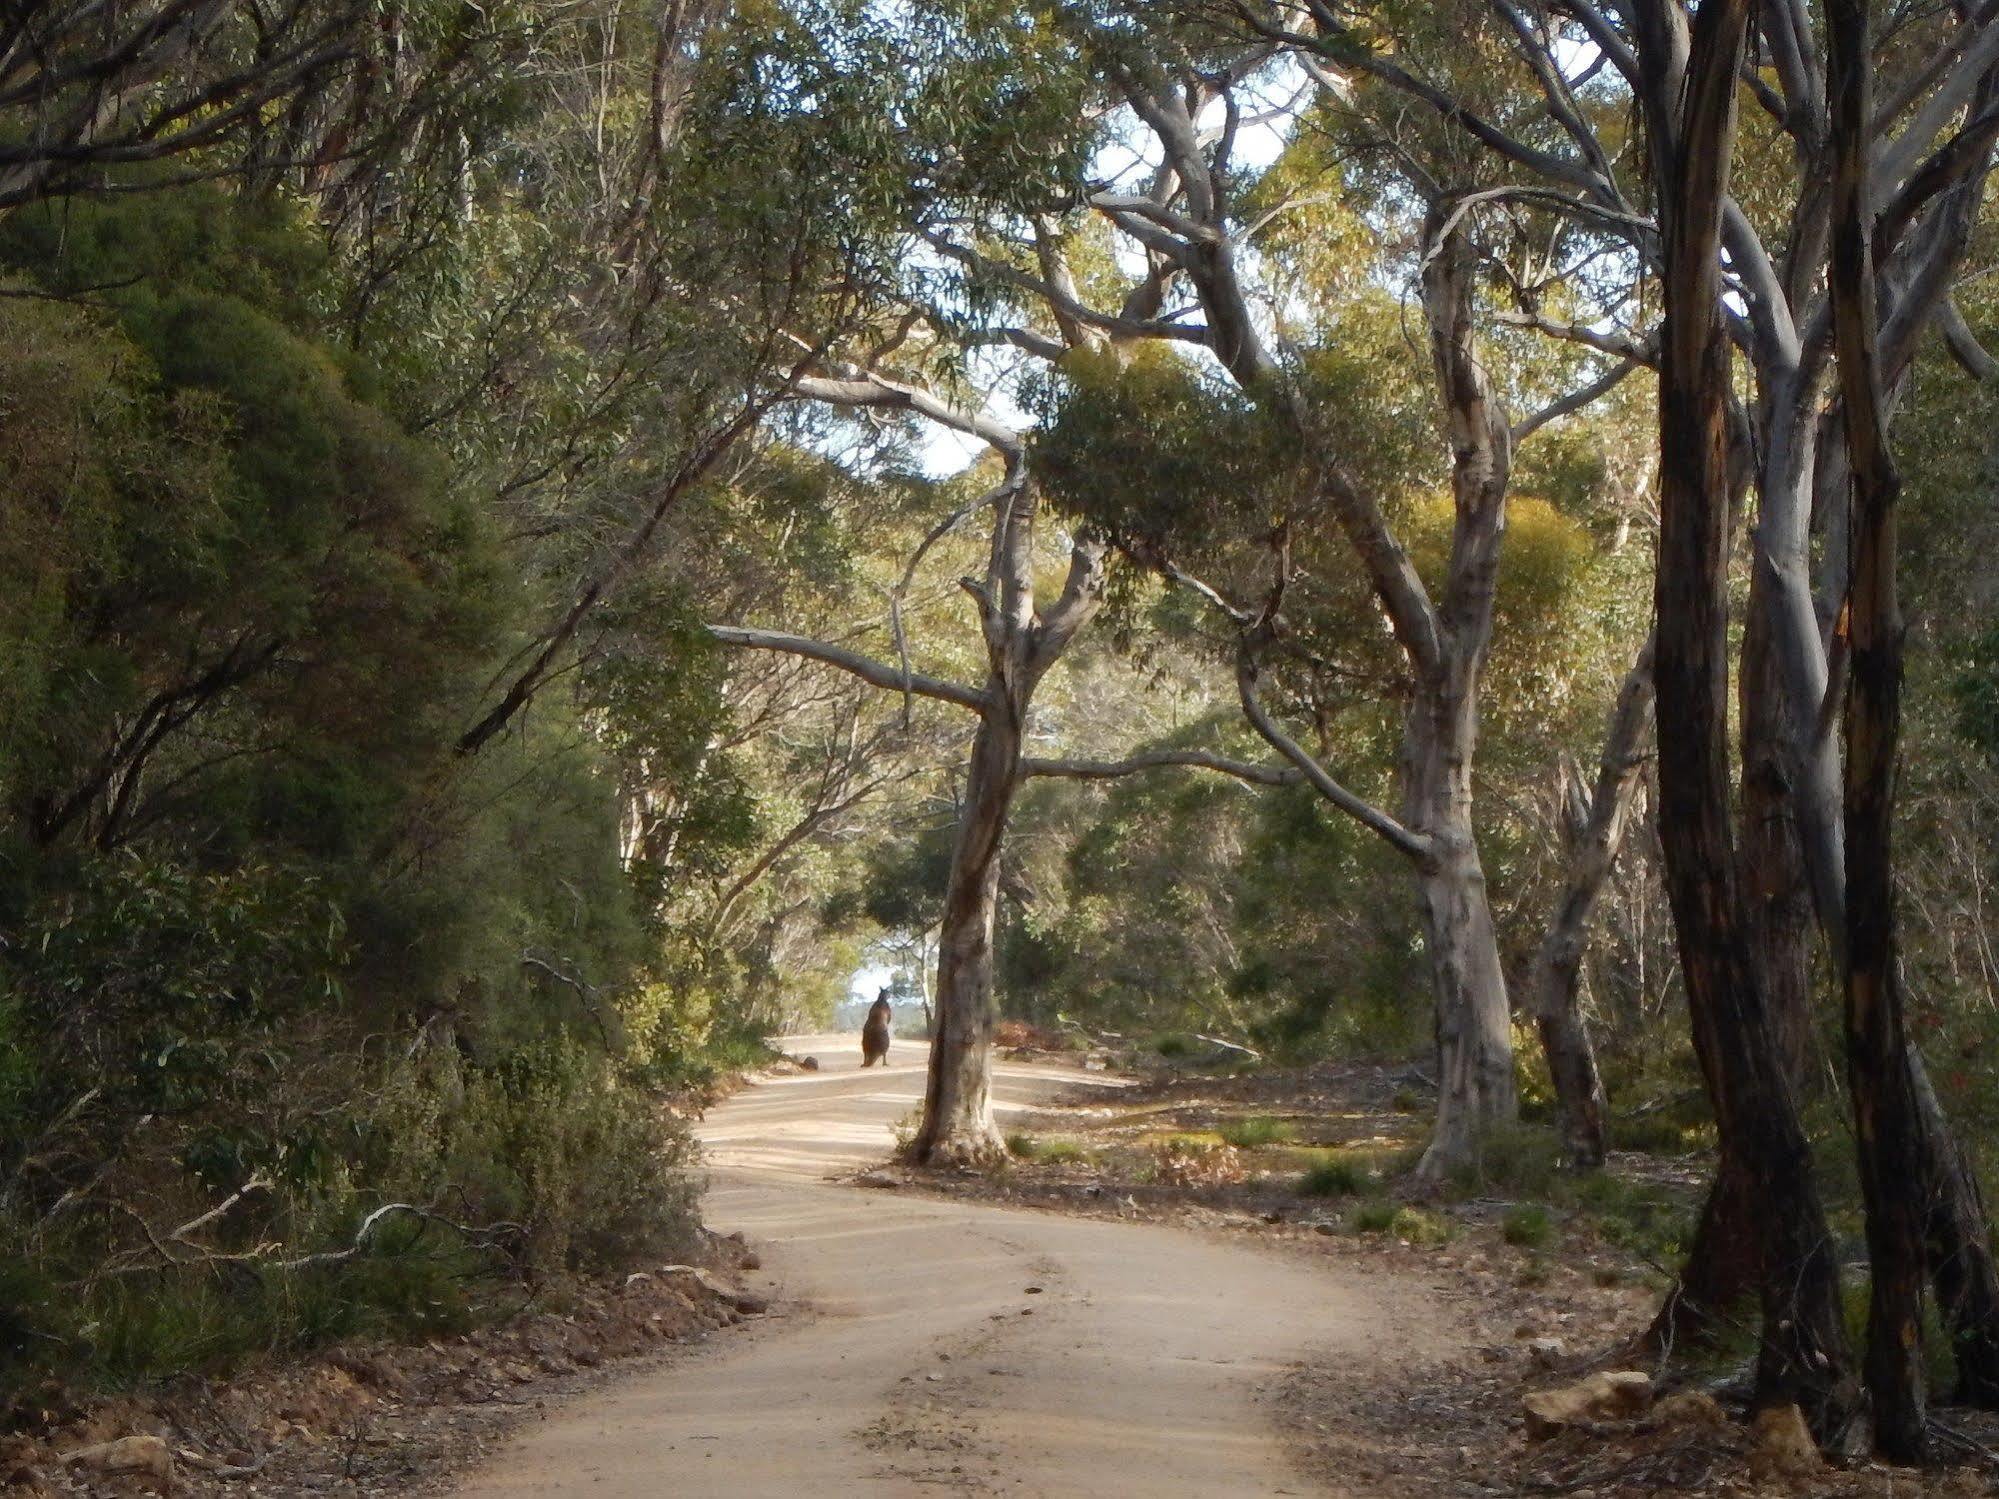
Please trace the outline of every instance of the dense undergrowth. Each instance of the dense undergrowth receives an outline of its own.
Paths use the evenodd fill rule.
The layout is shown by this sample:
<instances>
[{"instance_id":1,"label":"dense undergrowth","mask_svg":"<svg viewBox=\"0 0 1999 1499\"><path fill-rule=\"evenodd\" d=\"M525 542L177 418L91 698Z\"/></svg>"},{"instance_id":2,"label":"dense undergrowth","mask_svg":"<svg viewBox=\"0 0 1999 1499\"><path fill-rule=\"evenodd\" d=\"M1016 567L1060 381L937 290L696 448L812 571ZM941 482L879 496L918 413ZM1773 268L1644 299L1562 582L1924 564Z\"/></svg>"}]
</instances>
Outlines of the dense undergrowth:
<instances>
[{"instance_id":1,"label":"dense undergrowth","mask_svg":"<svg viewBox=\"0 0 1999 1499\"><path fill-rule=\"evenodd\" d=\"M0 826L0 1406L29 1397L45 1378L114 1385L364 1334L411 1336L464 1325L518 1304L526 1289L670 1248L694 1230L693 1147L672 1105L762 1054L761 1026L726 1003L747 972L729 950L677 938L662 891L680 870L622 859L618 829L634 759L668 760L710 731L716 675L672 615L646 625L668 659L679 648L678 698L664 706L605 687L548 699L532 723L470 759L453 748L493 672L540 621L541 599L501 565L496 521L473 503L464 454L411 428L424 371L384 372L333 328L346 274L301 213L197 185L22 210L0 228ZM733 780L712 774L684 790L682 860L725 861L757 833Z\"/></svg>"}]
</instances>

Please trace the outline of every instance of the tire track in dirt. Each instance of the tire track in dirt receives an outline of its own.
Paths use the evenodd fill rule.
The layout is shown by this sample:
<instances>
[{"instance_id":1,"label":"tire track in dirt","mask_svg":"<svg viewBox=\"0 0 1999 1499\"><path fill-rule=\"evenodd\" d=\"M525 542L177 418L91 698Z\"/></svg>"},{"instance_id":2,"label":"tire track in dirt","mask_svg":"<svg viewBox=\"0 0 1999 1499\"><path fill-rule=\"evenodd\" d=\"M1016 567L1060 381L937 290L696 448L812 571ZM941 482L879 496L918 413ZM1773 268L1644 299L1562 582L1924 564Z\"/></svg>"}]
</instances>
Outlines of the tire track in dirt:
<instances>
[{"instance_id":1,"label":"tire track in dirt","mask_svg":"<svg viewBox=\"0 0 1999 1499\"><path fill-rule=\"evenodd\" d=\"M1301 1360L1331 1361L1362 1382L1437 1353L1449 1320L1418 1288L1399 1291L1324 1261L1174 1227L1065 1217L828 1182L887 1154L895 1124L921 1099L922 1048L898 1042L892 1068L859 1070L856 1039L816 1037L790 1043L819 1057L821 1071L763 1080L716 1108L701 1129L713 1170L706 1217L719 1229L745 1231L761 1254L782 1314L691 1358L598 1391L520 1434L458 1489L462 1499L771 1495L938 1494L1202 1496L1331 1493L1299 1472L1268 1395ZM995 1092L1001 1111L1030 1107L1077 1083L1118 1084L1062 1066L1001 1065Z\"/></svg>"}]
</instances>

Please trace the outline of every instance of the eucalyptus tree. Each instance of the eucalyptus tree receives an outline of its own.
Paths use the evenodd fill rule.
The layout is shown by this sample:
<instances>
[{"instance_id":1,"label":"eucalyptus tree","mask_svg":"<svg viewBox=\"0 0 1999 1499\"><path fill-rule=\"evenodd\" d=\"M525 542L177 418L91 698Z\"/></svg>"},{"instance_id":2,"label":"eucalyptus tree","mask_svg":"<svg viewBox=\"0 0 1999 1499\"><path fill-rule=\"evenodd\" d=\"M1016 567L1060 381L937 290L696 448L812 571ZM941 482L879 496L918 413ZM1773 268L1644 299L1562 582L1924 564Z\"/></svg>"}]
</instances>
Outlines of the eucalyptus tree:
<instances>
[{"instance_id":1,"label":"eucalyptus tree","mask_svg":"<svg viewBox=\"0 0 1999 1499\"><path fill-rule=\"evenodd\" d=\"M1066 446L1065 498L1145 564L1197 592L1236 628L1238 693L1249 724L1327 800L1407 860L1417 883L1432 968L1440 1070L1438 1125L1421 1170L1432 1177L1472 1159L1480 1130L1515 1111L1508 991L1475 831L1472 789L1481 675L1490 649L1514 446L1610 389L1637 365L1622 358L1512 416L1475 333L1476 285L1484 267L1455 194L1419 168L1397 177L1430 352L1429 396L1447 457L1452 520L1435 596L1394 517L1437 441L1400 416L1384 423L1394 459L1381 463L1384 433L1364 428L1387 405L1379 386L1410 383L1383 339L1370 370L1321 303L1323 345L1301 348L1285 334L1297 302L1327 295L1274 276L1269 229L1300 206L1280 192L1257 194L1258 169L1240 155L1249 129L1296 127L1306 74L1287 73L1274 43L1229 43L1141 18L1088 33L1102 109L1126 129L1118 158L1135 166L1081 173L1063 206L1029 217L994 208L928 232L929 246L962 269L975 304L1050 310L1068 325L1094 330L1119 358L1105 375L1071 359L1073 400L1063 400L1053 441ZM1385 695L1403 694L1400 806L1393 812L1349 786L1281 724L1262 699L1271 672L1284 662L1307 678L1327 665L1297 628L1311 590L1357 573L1368 614L1386 623L1393 663L1373 665ZM1233 406L1198 456L1178 467L1161 467L1159 416L1144 404L1163 393L1182 408ZM1232 524L1237 547L1230 577L1204 577L1199 552ZM1150 344L1191 354L1178 373L1140 352ZM1307 202L1339 191L1331 171L1300 189ZM1334 303L1379 303L1361 283L1331 293ZM1217 370L1229 391L1172 395L1174 380L1195 391ZM1023 330L1002 326L992 336L1019 340ZM1242 561L1244 545L1269 568Z\"/></svg>"},{"instance_id":2,"label":"eucalyptus tree","mask_svg":"<svg viewBox=\"0 0 1999 1499\"><path fill-rule=\"evenodd\" d=\"M1760 1273L1763 1331L1757 1369L1759 1399L1796 1401L1819 1436L1836 1439L1852 1416L1836 1265L1822 1205L1808 1166L1809 1152L1752 960L1727 827L1726 581L1732 456L1727 404L1729 352L1721 298L1721 239L1734 147L1736 78L1745 57L1748 4L1704 6L1689 35L1685 19L1658 12L1648 17L1642 98L1655 151L1663 217L1664 321L1660 343L1661 531L1656 593L1660 636L1655 671L1661 721L1661 827L1695 1040L1725 1148L1764 1199Z\"/></svg>"},{"instance_id":3,"label":"eucalyptus tree","mask_svg":"<svg viewBox=\"0 0 1999 1499\"><path fill-rule=\"evenodd\" d=\"M0 117L8 121L0 156L0 211L40 199L101 190L113 174L131 181L134 166L181 160L180 176L154 173L152 186L243 169L254 154L254 140L274 115L305 113L381 65L385 48L374 5L357 3L311 4L290 0L240 5L221 0L145 0L129 5L50 4L29 2L9 6L0 28ZM455 20L468 54L494 39L499 29L484 16L459 12ZM420 25L432 20L421 3L413 8ZM363 124L370 133L386 121L376 116Z\"/></svg>"},{"instance_id":4,"label":"eucalyptus tree","mask_svg":"<svg viewBox=\"0 0 1999 1499\"><path fill-rule=\"evenodd\" d=\"M1113 762L1035 758L1026 754L1034 697L1043 679L1103 604L1107 546L1087 531L1073 537L1065 580L1051 604L1037 605L1035 532L1042 494L1028 468L1028 446L1022 434L990 412L955 403L926 386L876 369L847 368L798 380L799 397L855 412L883 408L918 413L932 423L986 443L996 461L997 480L942 516L911 555L893 594L893 660L870 656L845 644L762 628L715 623L710 632L724 644L795 655L836 668L886 691L943 702L974 713L975 721L940 911L934 1026L923 1117L911 1151L925 1163L987 1159L1004 1150L990 1109L991 1047L995 1019L994 948L1003 842L1012 805L1024 780L1032 776L1105 777L1172 765L1198 766L1273 784L1287 780L1286 772L1202 751L1154 750ZM990 514L984 576L963 576L958 586L973 602L986 667L979 688L913 669L900 606L926 555L945 535L980 514Z\"/></svg>"},{"instance_id":5,"label":"eucalyptus tree","mask_svg":"<svg viewBox=\"0 0 1999 1499\"><path fill-rule=\"evenodd\" d=\"M1852 477L1847 549L1851 684L1845 708L1844 827L1847 875L1845 1009L1849 1074L1869 1244L1870 1300L1865 1368L1878 1446L1892 1458L1917 1462L1929 1454L1922 1298L1924 1287L1923 1119L1912 1072L1898 949L1893 841L1895 765L1900 731L1903 627L1897 593L1896 510L1902 483L1889 442L1874 258L1869 128L1875 108L1871 18L1866 4L1839 0L1827 12L1827 82L1835 179L1830 213L1830 307L1834 328L1844 448Z\"/></svg>"},{"instance_id":6,"label":"eucalyptus tree","mask_svg":"<svg viewBox=\"0 0 1999 1499\"><path fill-rule=\"evenodd\" d=\"M1687 348L1680 382L1727 415L1726 465L1679 479L1679 504L1698 492L1711 510L1716 486L1747 483L1756 501L1743 667L1741 914L1727 915L1738 849L1716 819L1729 798L1710 734L1677 781L1678 840L1676 880L1707 880L1704 915L1745 927L1742 949L1702 940L1708 923L1683 914L1681 940L1700 1029L1716 1003L1747 1020L1754 1076L1709 1072L1723 1126L1722 1166L1686 1282L1710 1306L1732 1287L1800 1270L1800 1247L1765 1207L1763 1170L1802 1175L1804 1158L1738 1138L1737 1125L1794 1139L1795 1040L1806 1028L1809 910L1842 972L1848 964L1838 736L1848 590L1847 460L1840 402L1828 386L1836 344L1828 260L1836 138L1813 18L1802 4L1702 9L1694 31L1712 34L1700 77L1717 95L1702 102L1706 147L1729 155L1735 92L1745 96L1744 167L1732 186L1714 161L1699 162L1698 212L1714 214L1714 244L1681 252L1679 292L1715 298L1714 318L1749 362L1751 399L1738 407ZM1648 277L1673 287L1675 194L1694 180L1675 176L1689 43L1685 18L1654 4L1470 7L1461 24L1516 67L1517 84L1542 106L1538 116L1499 114L1491 87L1465 87L1446 58L1378 49L1348 11L1308 4L1219 7L1254 36L1287 38L1325 69L1402 99L1513 176L1493 201L1533 202L1628 244L1629 284L1576 317L1522 300L1520 319L1552 335L1632 357L1654 357ZM1880 291L1878 365L1882 390L1896 391L1923 329L1939 319L1956 332L1947 304L1999 131L1992 103L1999 36L1987 11L1901 15L1867 51L1880 80L1878 107L1859 126L1871 166L1871 240ZM1921 1112L1932 1270L1966 1350L1966 1389L1977 1390L1989 1365L1989 1249L1975 1190L1910 1051L1910 1089ZM1824 1328L1823 1284L1793 1275L1793 1294L1816 1300L1802 1320ZM1669 711L1680 747L1712 725L1688 719L1689 698ZM1839 1407L1816 1373L1818 1427L1829 1434ZM1662 426L1662 458L1685 458L1689 429ZM1675 628L1716 632L1726 613L1694 611ZM1622 120L1634 108L1646 126L1643 157ZM1701 653L1711 671L1719 639L1673 647ZM1724 706L1709 694L1701 711L1725 726ZM1692 551L1661 576L1692 577ZM1726 254L1724 269L1700 272L1693 260ZM1727 972L1696 981L1695 965L1719 965ZM1681 329L1705 316L1682 301ZM1815 516L1829 545L1811 547ZM1798 1318L1776 1319L1808 1342Z\"/></svg>"}]
</instances>

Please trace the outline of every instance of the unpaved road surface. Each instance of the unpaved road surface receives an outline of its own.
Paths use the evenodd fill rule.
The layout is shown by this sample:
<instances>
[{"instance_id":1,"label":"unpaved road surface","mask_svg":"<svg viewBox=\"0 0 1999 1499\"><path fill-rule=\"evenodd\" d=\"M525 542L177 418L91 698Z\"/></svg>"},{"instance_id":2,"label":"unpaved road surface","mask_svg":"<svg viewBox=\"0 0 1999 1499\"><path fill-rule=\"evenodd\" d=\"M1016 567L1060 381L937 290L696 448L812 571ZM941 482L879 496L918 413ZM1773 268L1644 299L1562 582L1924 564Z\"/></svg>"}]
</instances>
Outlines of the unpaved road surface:
<instances>
[{"instance_id":1,"label":"unpaved road surface","mask_svg":"<svg viewBox=\"0 0 1999 1499\"><path fill-rule=\"evenodd\" d=\"M990 1207L828 1182L887 1154L894 1126L921 1099L923 1047L898 1040L889 1069L860 1070L857 1037L807 1037L786 1046L819 1057L821 1072L763 1080L713 1110L702 1131L713 1171L706 1216L713 1227L747 1232L783 1313L696 1356L589 1395L521 1433L458 1490L465 1499L570 1495L594 1499L939 1494L1219 1496L1342 1493L1297 1471L1268 1393L1305 1356L1350 1366L1360 1382L1437 1350L1445 1321L1422 1294L1324 1259L1237 1243L1222 1234ZM1002 1063L995 1088L1002 1117L1079 1081L1119 1085L1068 1069Z\"/></svg>"}]
</instances>

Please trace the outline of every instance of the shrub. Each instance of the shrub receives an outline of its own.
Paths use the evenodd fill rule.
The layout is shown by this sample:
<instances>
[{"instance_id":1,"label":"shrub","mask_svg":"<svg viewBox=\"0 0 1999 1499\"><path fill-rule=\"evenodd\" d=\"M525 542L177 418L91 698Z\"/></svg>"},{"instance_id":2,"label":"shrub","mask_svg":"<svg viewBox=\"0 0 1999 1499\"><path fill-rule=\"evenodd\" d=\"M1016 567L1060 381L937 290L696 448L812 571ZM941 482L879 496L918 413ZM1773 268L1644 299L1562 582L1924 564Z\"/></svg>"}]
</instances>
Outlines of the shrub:
<instances>
[{"instance_id":1,"label":"shrub","mask_svg":"<svg viewBox=\"0 0 1999 1499\"><path fill-rule=\"evenodd\" d=\"M1336 1197L1359 1195L1369 1190L1374 1184L1372 1175L1362 1162L1347 1154L1334 1154L1314 1164L1301 1177L1298 1187L1300 1193L1307 1196Z\"/></svg>"},{"instance_id":2,"label":"shrub","mask_svg":"<svg viewBox=\"0 0 1999 1499\"><path fill-rule=\"evenodd\" d=\"M1400 1209L1393 1201L1383 1200L1361 1204L1352 1214L1350 1225L1356 1233L1373 1234L1389 1232L1395 1222Z\"/></svg>"},{"instance_id":3,"label":"shrub","mask_svg":"<svg viewBox=\"0 0 1999 1499\"><path fill-rule=\"evenodd\" d=\"M382 1124L381 1178L400 1184L411 1200L428 1202L449 1191L473 1221L521 1224L531 1262L543 1269L593 1270L614 1266L687 1239L695 1228L695 1188L687 1171L695 1149L684 1127L669 1119L646 1094L621 1077L613 1061L566 1037L517 1047L484 1064L466 1064L452 1051L435 1047L412 1076L406 1074Z\"/></svg>"},{"instance_id":4,"label":"shrub","mask_svg":"<svg viewBox=\"0 0 1999 1499\"><path fill-rule=\"evenodd\" d=\"M1219 1134L1225 1142L1240 1149L1250 1149L1288 1141L1296 1136L1296 1128L1291 1122L1267 1116L1253 1116L1230 1122L1220 1127Z\"/></svg>"},{"instance_id":5,"label":"shrub","mask_svg":"<svg viewBox=\"0 0 1999 1499\"><path fill-rule=\"evenodd\" d=\"M1523 1196L1546 1198L1556 1194L1564 1184L1561 1147L1555 1132L1544 1127L1520 1124L1490 1128L1480 1136L1473 1160L1451 1171L1447 1184L1455 1195L1464 1196L1496 1191Z\"/></svg>"},{"instance_id":6,"label":"shrub","mask_svg":"<svg viewBox=\"0 0 1999 1499\"><path fill-rule=\"evenodd\" d=\"M1582 1177L1573 1187L1575 1197L1604 1241L1658 1266L1677 1263L1691 1234L1695 1211L1689 1199L1657 1184L1630 1181L1602 1171Z\"/></svg>"},{"instance_id":7,"label":"shrub","mask_svg":"<svg viewBox=\"0 0 1999 1499\"><path fill-rule=\"evenodd\" d=\"M1549 1212L1539 1204L1518 1204L1506 1212L1501 1221L1501 1234L1506 1243L1523 1248L1542 1248L1553 1238L1554 1224Z\"/></svg>"},{"instance_id":8,"label":"shrub","mask_svg":"<svg viewBox=\"0 0 1999 1499\"><path fill-rule=\"evenodd\" d=\"M1654 1154L1685 1154L1693 1145L1689 1140L1690 1127L1667 1112L1655 1111L1638 1116L1613 1116L1608 1124L1609 1142L1613 1149Z\"/></svg>"},{"instance_id":9,"label":"shrub","mask_svg":"<svg viewBox=\"0 0 1999 1499\"><path fill-rule=\"evenodd\" d=\"M1449 1217L1385 1200L1361 1204L1353 1213L1349 1224L1356 1233L1389 1235L1415 1246L1434 1247L1449 1242L1456 1235L1456 1225Z\"/></svg>"},{"instance_id":10,"label":"shrub","mask_svg":"<svg viewBox=\"0 0 1999 1499\"><path fill-rule=\"evenodd\" d=\"M1025 1132L1015 1132L1007 1137L1007 1148L1014 1157L1050 1164L1069 1164L1081 1162L1089 1158L1089 1152L1076 1141L1038 1138Z\"/></svg>"}]
</instances>

